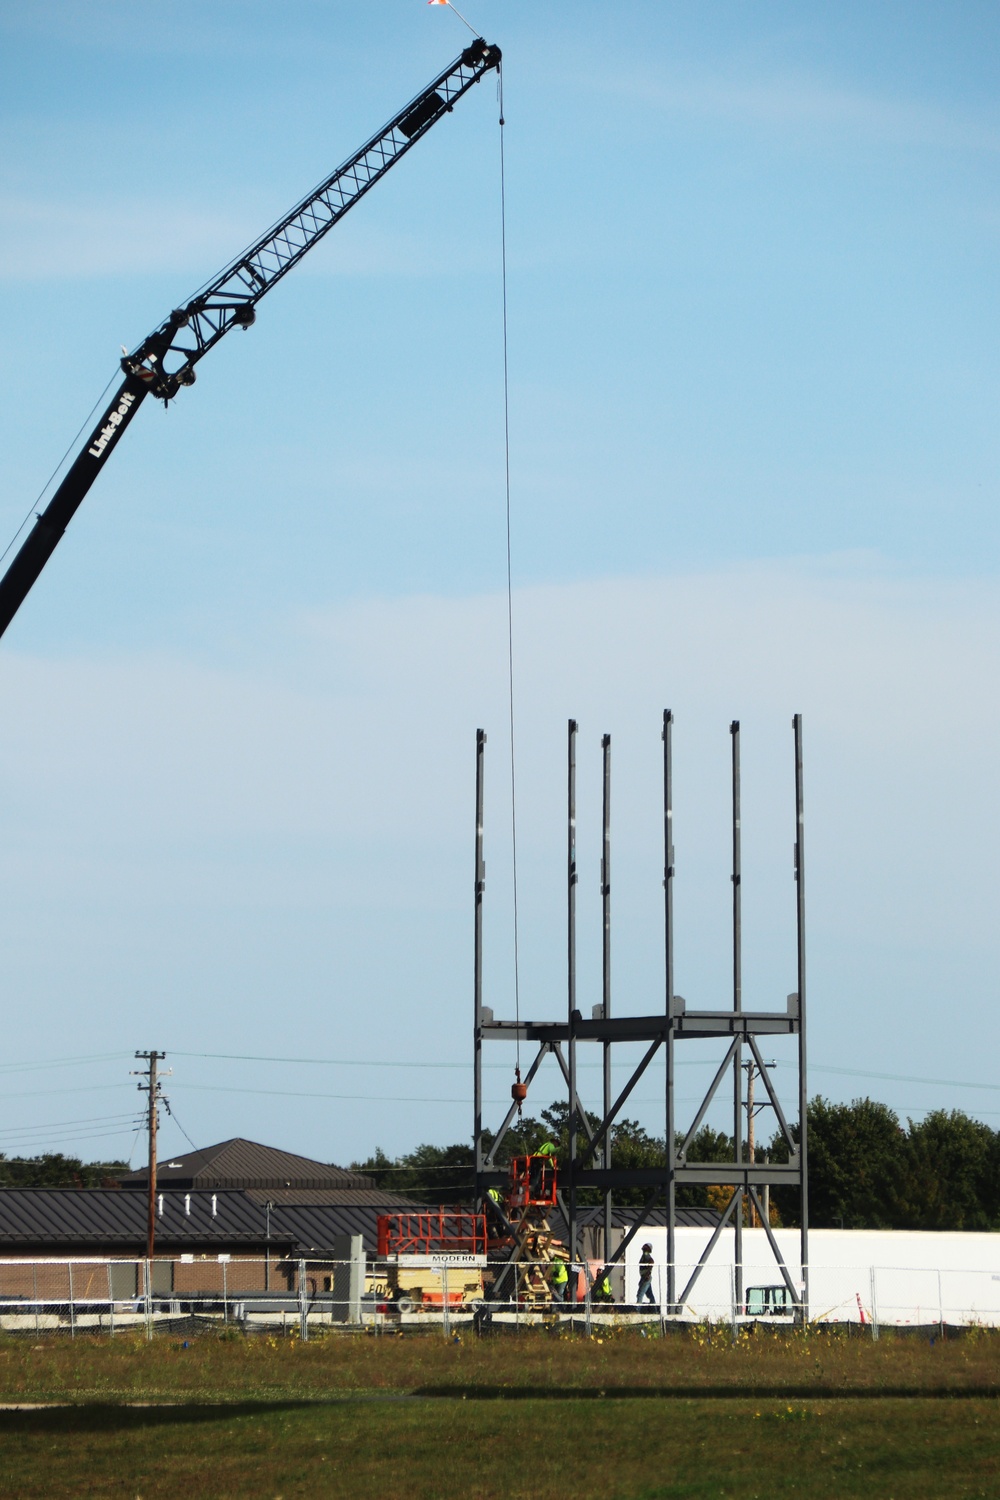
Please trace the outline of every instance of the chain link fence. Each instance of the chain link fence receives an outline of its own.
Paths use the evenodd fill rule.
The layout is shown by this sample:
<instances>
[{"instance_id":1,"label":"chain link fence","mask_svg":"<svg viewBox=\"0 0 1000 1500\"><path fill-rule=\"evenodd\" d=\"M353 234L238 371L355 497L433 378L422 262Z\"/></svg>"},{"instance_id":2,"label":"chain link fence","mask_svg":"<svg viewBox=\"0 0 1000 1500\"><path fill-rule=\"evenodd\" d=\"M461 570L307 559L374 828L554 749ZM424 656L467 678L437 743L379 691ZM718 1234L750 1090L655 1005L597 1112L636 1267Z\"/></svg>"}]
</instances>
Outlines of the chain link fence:
<instances>
[{"instance_id":1,"label":"chain link fence","mask_svg":"<svg viewBox=\"0 0 1000 1500\"><path fill-rule=\"evenodd\" d=\"M386 1261L364 1255L359 1237L346 1258L321 1260L188 1255L153 1260L81 1258L0 1261L0 1330L7 1335L142 1335L234 1332L275 1334L305 1338L336 1329L435 1331L451 1337L460 1327L515 1331L560 1320L584 1329L608 1324L668 1328L694 1324L764 1323L775 1328L802 1321L778 1273L745 1275L740 1297L733 1265L707 1263L685 1301L672 1312L666 1303L667 1267L656 1263L644 1290L634 1271L619 1267L604 1281L599 1260L569 1265L564 1280L555 1279L553 1262L510 1262L473 1256L408 1256ZM851 1326L851 1330L877 1339L882 1329L1000 1327L1000 1271L811 1266L809 1323ZM677 1265L675 1286L680 1297L695 1267Z\"/></svg>"}]
</instances>

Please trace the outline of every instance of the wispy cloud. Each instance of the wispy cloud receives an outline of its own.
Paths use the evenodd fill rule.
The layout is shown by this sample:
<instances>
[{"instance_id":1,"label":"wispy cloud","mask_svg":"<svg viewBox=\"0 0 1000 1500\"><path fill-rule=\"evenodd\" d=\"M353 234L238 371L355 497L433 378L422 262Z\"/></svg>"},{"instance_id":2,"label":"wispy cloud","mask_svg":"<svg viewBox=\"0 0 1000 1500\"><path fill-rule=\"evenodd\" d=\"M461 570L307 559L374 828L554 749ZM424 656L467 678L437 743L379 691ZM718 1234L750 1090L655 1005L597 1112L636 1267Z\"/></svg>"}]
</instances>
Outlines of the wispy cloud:
<instances>
[{"instance_id":1,"label":"wispy cloud","mask_svg":"<svg viewBox=\"0 0 1000 1500\"><path fill-rule=\"evenodd\" d=\"M56 202L19 195L0 195L0 276L10 279L47 279L184 269L196 273L227 262L251 237L253 227L229 214L156 199L88 199L86 203L61 199Z\"/></svg>"},{"instance_id":2,"label":"wispy cloud","mask_svg":"<svg viewBox=\"0 0 1000 1500\"><path fill-rule=\"evenodd\" d=\"M188 272L199 282L228 261L267 227L267 220L161 199L47 200L16 194L0 194L0 278L11 280L60 279L169 271ZM304 274L353 277L430 277L492 268L495 257L471 245L450 245L446 258L428 237L346 221L303 264Z\"/></svg>"},{"instance_id":3,"label":"wispy cloud","mask_svg":"<svg viewBox=\"0 0 1000 1500\"><path fill-rule=\"evenodd\" d=\"M743 76L674 74L656 75L640 72L593 80L593 86L658 107L664 111L705 121L802 130L814 135L848 137L891 145L933 147L994 153L1000 150L1000 121L919 101L889 98L838 87L811 76L783 74L749 81Z\"/></svg>"}]
</instances>

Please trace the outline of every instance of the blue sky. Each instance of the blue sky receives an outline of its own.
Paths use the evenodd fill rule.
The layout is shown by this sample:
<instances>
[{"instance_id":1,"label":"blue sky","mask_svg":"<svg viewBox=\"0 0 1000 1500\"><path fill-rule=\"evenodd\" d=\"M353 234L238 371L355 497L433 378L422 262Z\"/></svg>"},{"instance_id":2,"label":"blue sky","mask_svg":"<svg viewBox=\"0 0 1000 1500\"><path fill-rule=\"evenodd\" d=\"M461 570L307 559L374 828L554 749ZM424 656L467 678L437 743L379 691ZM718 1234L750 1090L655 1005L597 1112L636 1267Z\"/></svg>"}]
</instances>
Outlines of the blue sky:
<instances>
[{"instance_id":1,"label":"blue sky","mask_svg":"<svg viewBox=\"0 0 1000 1500\"><path fill-rule=\"evenodd\" d=\"M807 715L813 1088L839 1098L870 1091L907 1112L958 1105L1000 1124L1000 1092L901 1079L988 1083L996 1041L997 436L998 35L991 4L555 4L467 0L465 14L504 49L515 617L526 1008L562 1013L562 759L567 715L581 719L581 835L596 863L599 735L615 738L615 994L632 1010L659 1004L658 723L664 705L677 713L679 986L691 1004L722 1002L726 975L726 727L738 715L746 728L747 987L766 1005L793 989L789 717ZM331 1159L468 1135L472 747L477 724L490 731L488 987L498 1014L511 1002L497 93L491 79L472 92L262 305L253 331L229 335L170 410L144 408L0 647L0 905L8 1065L75 1061L11 1076L0 1110L0 1151L78 1142L86 1154L127 1150L128 1054L139 1046L170 1049L177 1116L200 1143L242 1133ZM128 347L368 136L465 45L456 17L423 1L149 4L0 3L0 296L2 300L0 545L6 545ZM581 980L588 1002L597 974L596 871L581 893ZM203 1053L339 1059L338 1065L242 1064ZM634 1111L659 1128L653 1084Z\"/></svg>"}]
</instances>

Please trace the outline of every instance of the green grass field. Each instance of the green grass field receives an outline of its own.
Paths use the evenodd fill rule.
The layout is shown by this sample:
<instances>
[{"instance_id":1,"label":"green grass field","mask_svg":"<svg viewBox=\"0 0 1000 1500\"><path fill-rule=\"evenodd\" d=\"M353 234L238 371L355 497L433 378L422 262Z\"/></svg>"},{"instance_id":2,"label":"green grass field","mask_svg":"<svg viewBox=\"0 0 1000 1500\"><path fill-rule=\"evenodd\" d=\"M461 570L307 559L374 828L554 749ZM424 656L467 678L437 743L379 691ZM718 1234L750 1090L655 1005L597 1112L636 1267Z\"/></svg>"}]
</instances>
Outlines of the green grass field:
<instances>
[{"instance_id":1,"label":"green grass field","mask_svg":"<svg viewBox=\"0 0 1000 1500\"><path fill-rule=\"evenodd\" d=\"M0 1494L14 1496L255 1497L404 1495L419 1500L458 1495L474 1500L601 1496L603 1500L722 1496L886 1497L890 1500L1000 1495L1000 1337L981 1332L946 1340L884 1335L877 1343L821 1332L746 1335L734 1346L725 1336L700 1330L660 1340L625 1332L598 1340L545 1333L450 1344L439 1336L335 1337L311 1341L200 1337L184 1348L178 1339L0 1341L0 1403L38 1403L36 1410L0 1410Z\"/></svg>"}]
</instances>

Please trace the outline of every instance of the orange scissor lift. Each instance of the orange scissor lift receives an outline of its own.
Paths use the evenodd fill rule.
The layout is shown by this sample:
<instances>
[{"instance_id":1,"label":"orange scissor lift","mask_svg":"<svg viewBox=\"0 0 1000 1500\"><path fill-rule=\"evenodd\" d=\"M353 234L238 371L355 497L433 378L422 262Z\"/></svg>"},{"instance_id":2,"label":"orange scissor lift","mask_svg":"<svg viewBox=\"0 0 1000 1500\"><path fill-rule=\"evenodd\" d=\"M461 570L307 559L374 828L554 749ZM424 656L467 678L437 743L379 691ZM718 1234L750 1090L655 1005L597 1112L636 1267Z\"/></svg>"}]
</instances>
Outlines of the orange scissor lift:
<instances>
[{"instance_id":1,"label":"orange scissor lift","mask_svg":"<svg viewBox=\"0 0 1000 1500\"><path fill-rule=\"evenodd\" d=\"M508 1218L513 1232L513 1243L508 1263L516 1267L513 1297L519 1302L546 1306L552 1301L550 1265L568 1258L566 1247L555 1235L550 1223L552 1211L557 1205L557 1159L550 1153L514 1157L511 1161L507 1203Z\"/></svg>"},{"instance_id":2,"label":"orange scissor lift","mask_svg":"<svg viewBox=\"0 0 1000 1500\"><path fill-rule=\"evenodd\" d=\"M486 1257L488 1246L486 1216L462 1209L439 1208L382 1215L378 1217L378 1258L385 1265L387 1281L398 1305L427 1310L442 1309L447 1298L448 1307L457 1307L480 1297L483 1289L481 1268L457 1264L448 1271L449 1281L442 1280L442 1261L452 1256Z\"/></svg>"}]
</instances>

